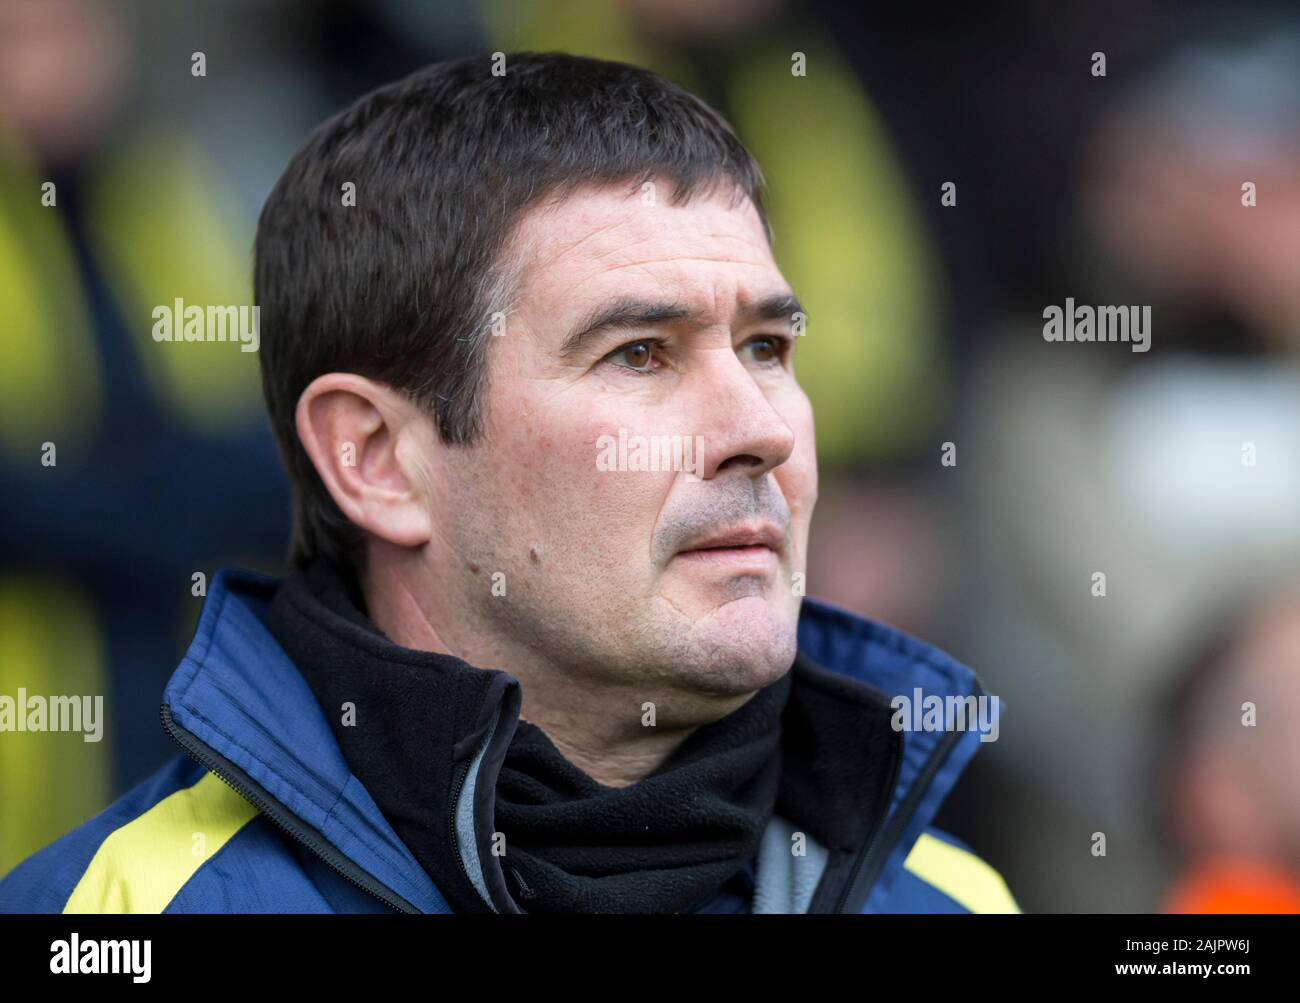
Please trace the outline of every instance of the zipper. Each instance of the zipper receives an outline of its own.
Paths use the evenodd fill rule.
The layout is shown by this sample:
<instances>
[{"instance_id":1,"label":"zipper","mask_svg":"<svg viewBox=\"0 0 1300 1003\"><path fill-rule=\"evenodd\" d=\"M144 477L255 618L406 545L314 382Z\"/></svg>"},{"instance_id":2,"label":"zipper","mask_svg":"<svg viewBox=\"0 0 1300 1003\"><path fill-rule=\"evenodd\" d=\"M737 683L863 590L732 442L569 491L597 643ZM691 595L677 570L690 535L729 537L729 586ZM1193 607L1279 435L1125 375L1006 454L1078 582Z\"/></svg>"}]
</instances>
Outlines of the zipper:
<instances>
[{"instance_id":1,"label":"zipper","mask_svg":"<svg viewBox=\"0 0 1300 1003\"><path fill-rule=\"evenodd\" d=\"M407 913L420 913L418 908L373 878L321 836L318 831L299 820L234 763L211 748L175 722L165 702L161 707L161 719L164 730L185 754L215 775L279 827L310 850L338 874L395 911Z\"/></svg>"},{"instance_id":2,"label":"zipper","mask_svg":"<svg viewBox=\"0 0 1300 1003\"><path fill-rule=\"evenodd\" d=\"M449 801L449 819L450 841L458 867L472 886L473 882L470 878L461 853L456 824L456 817L459 798L469 770L468 760L457 768Z\"/></svg>"},{"instance_id":3,"label":"zipper","mask_svg":"<svg viewBox=\"0 0 1300 1003\"><path fill-rule=\"evenodd\" d=\"M938 747L927 760L912 787L886 826L878 824L877 829L855 861L835 909L835 913L860 913L889 853L914 815L940 766L944 763L964 732L955 730L946 734ZM971 695L979 697L985 692L976 680ZM901 753L895 765L893 788L902 760Z\"/></svg>"}]
</instances>

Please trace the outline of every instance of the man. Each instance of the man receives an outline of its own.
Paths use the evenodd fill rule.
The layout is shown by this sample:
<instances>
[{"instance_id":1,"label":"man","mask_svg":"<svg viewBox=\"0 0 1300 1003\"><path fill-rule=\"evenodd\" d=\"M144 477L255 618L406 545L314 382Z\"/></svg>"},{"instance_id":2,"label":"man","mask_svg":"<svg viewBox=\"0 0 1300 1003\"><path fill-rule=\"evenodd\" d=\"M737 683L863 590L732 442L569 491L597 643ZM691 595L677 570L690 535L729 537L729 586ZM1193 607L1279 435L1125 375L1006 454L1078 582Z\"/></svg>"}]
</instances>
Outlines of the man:
<instances>
[{"instance_id":1,"label":"man","mask_svg":"<svg viewBox=\"0 0 1300 1003\"><path fill-rule=\"evenodd\" d=\"M553 53L442 63L368 96L318 128L295 157L267 201L258 230L255 266L266 402L295 488L294 574L284 584L237 572L214 579L192 647L164 693L163 725L185 753L107 810L21 865L0 887L4 908L35 911L810 912L1015 910L1001 877L929 821L983 736L970 728L917 729L890 699L983 697L971 671L916 640L802 598L807 534L818 487L811 408L794 377L792 356L804 313L771 257L759 170L723 120L695 97L639 68Z\"/></svg>"}]
</instances>

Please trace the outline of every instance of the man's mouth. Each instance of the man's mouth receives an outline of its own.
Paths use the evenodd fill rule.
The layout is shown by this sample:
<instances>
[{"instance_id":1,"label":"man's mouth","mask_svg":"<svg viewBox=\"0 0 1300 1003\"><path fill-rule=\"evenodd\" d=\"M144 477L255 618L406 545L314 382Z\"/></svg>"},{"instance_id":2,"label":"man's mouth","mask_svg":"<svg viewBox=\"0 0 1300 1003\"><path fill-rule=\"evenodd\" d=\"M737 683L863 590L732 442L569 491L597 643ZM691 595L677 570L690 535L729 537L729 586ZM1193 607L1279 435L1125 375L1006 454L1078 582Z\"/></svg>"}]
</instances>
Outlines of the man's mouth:
<instances>
[{"instance_id":1,"label":"man's mouth","mask_svg":"<svg viewBox=\"0 0 1300 1003\"><path fill-rule=\"evenodd\" d=\"M695 562L714 563L737 567L751 566L769 569L778 561L785 546L784 535L771 523L761 523L726 529L697 540L682 550L675 556Z\"/></svg>"}]
</instances>

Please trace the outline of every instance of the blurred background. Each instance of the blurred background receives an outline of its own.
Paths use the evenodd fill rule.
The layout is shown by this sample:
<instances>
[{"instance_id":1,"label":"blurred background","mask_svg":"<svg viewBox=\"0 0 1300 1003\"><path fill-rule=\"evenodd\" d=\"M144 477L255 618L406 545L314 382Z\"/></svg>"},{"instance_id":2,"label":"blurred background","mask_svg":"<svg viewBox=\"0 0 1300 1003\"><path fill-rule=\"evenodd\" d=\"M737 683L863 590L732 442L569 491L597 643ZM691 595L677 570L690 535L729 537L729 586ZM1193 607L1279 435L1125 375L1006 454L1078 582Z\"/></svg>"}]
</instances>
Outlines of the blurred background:
<instances>
[{"instance_id":1,"label":"blurred background","mask_svg":"<svg viewBox=\"0 0 1300 1003\"><path fill-rule=\"evenodd\" d=\"M366 91L434 61L476 52L558 49L643 64L690 88L727 114L767 175L777 260L814 320L798 350L798 374L816 409L822 489L809 560L809 592L936 642L970 665L1007 706L998 741L983 747L937 820L1001 870L1025 911L1300 911L1300 16L1293 4L1098 2L1085 9L998 2L967 11L919 3L868 13L857 3L780 0L207 0L0 0L0 693L104 693L107 723L99 746L73 733L0 737L0 875L145 777L174 752L157 721L162 689L187 645L201 605L192 576L234 564L280 573L288 531L288 490L262 410L255 355L217 344L162 354L149 338L156 303L251 303L251 239L261 202L310 127ZM1045 343L1042 311L1070 297L1078 303L1151 306L1153 346ZM57 466L42 466L42 443L57 443ZM56 205L40 205L43 183L55 182ZM792 53L805 54L807 75L791 75Z\"/></svg>"}]
</instances>

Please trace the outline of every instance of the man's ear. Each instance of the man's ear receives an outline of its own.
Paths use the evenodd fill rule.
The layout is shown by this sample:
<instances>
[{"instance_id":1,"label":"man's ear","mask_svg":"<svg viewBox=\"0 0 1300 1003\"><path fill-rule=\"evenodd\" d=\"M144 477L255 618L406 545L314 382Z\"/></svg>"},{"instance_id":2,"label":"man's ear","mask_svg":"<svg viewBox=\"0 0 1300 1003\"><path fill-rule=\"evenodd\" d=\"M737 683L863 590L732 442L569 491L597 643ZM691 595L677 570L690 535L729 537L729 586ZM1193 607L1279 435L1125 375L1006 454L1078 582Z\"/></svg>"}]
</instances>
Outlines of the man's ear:
<instances>
[{"instance_id":1,"label":"man's ear","mask_svg":"<svg viewBox=\"0 0 1300 1003\"><path fill-rule=\"evenodd\" d=\"M317 378L300 394L295 415L298 436L327 490L343 514L358 527L396 546L416 547L428 542L432 531L427 471L420 469L436 436L429 416L406 397L383 384L349 373L328 373Z\"/></svg>"}]
</instances>

